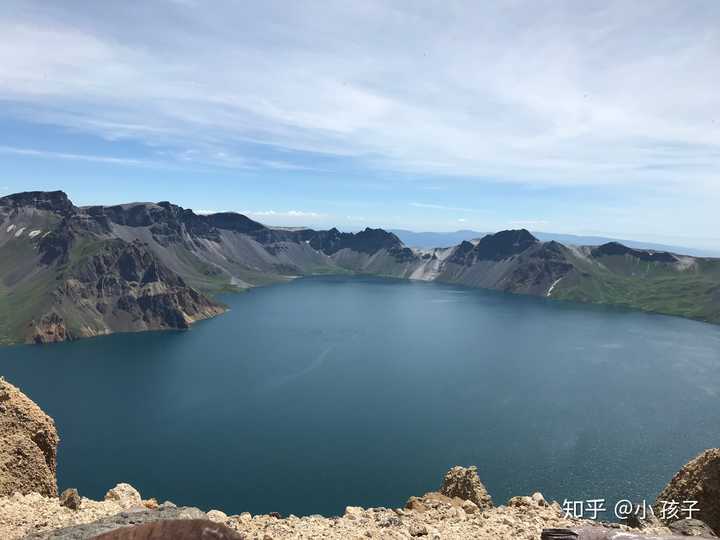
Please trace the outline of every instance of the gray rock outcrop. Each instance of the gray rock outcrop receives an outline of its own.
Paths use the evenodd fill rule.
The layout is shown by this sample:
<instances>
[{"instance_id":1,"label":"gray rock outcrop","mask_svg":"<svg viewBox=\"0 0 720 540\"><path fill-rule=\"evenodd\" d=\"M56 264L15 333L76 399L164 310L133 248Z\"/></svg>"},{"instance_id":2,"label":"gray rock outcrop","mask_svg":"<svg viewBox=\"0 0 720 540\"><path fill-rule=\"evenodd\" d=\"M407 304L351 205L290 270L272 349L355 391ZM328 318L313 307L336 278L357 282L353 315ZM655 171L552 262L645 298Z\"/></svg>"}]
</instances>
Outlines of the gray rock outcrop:
<instances>
[{"instance_id":1,"label":"gray rock outcrop","mask_svg":"<svg viewBox=\"0 0 720 540\"><path fill-rule=\"evenodd\" d=\"M26 537L27 540L85 540L126 527L167 520L208 520L207 515L197 508L185 507L173 507L164 505L155 510L143 510L123 512L94 522L73 526L52 531L32 534Z\"/></svg>"}]
</instances>

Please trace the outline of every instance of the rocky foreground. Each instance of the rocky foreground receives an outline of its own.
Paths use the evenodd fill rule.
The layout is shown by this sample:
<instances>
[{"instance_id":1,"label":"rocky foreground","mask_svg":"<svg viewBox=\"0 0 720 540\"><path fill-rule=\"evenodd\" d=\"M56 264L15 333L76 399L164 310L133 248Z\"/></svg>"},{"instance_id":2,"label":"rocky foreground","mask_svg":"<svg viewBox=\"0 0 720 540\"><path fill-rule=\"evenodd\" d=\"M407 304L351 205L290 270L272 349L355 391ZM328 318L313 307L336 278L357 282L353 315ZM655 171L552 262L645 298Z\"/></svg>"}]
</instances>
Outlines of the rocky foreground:
<instances>
[{"instance_id":1,"label":"rocky foreground","mask_svg":"<svg viewBox=\"0 0 720 540\"><path fill-rule=\"evenodd\" d=\"M14 495L0 498L0 538L11 540L23 538L38 540L72 540L89 538L125 527L158 520L203 519L224 525L238 534L238 538L263 540L316 538L335 539L371 538L396 539L424 538L431 539L539 539L543 528L564 528L584 525L581 520L565 519L558 503L548 503L539 492L529 497L514 497L506 506L494 507L478 478L474 468L457 467L449 471L440 491L411 498L403 509L348 507L342 517L311 516L307 517L241 514L229 516L218 510L204 512L196 508L179 508L168 502L160 504L153 500L143 500L138 492L128 484L121 484L110 490L102 502L80 497L71 503L72 497L45 497L35 493ZM670 535L669 530L659 525L643 532Z\"/></svg>"},{"instance_id":2,"label":"rocky foreground","mask_svg":"<svg viewBox=\"0 0 720 540\"><path fill-rule=\"evenodd\" d=\"M194 538L268 540L321 538L326 539L450 539L537 540L544 529L564 529L599 524L567 517L558 502L548 502L540 493L512 498L504 505L496 506L480 480L475 467L454 467L446 474L438 491L409 499L402 509L347 507L343 515L335 517L309 516L252 515L246 512L231 516L221 511L177 506L171 502L158 503L155 499L143 499L138 491L128 484L120 484L109 490L101 502L82 497L73 489L67 489L58 496L55 469L58 438L53 421L19 390L0 378L0 539L77 540L96 538L100 540L152 540ZM621 534L634 534L633 538L652 538L659 535L687 535L714 538L720 527L720 448L703 452L678 472L657 499L700 500L699 516L705 523L696 519L662 523L657 519L631 519L627 525L607 524L608 531Z\"/></svg>"}]
</instances>

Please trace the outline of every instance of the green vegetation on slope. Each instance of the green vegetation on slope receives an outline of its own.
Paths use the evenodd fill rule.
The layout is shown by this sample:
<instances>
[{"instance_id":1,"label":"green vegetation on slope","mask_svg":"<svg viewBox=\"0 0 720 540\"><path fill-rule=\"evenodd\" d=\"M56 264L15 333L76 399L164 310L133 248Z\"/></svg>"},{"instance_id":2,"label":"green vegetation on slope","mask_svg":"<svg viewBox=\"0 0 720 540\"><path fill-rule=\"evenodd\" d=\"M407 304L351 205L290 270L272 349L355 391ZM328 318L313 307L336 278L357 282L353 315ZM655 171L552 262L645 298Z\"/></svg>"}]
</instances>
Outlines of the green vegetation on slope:
<instances>
[{"instance_id":1,"label":"green vegetation on slope","mask_svg":"<svg viewBox=\"0 0 720 540\"><path fill-rule=\"evenodd\" d=\"M552 297L557 299L591 303L616 305L641 310L685 317L720 324L720 261L702 260L694 267L683 270L666 264L647 262L628 257L605 257L601 264L591 264L582 260L574 260L579 271L564 279L553 292Z\"/></svg>"}]
</instances>

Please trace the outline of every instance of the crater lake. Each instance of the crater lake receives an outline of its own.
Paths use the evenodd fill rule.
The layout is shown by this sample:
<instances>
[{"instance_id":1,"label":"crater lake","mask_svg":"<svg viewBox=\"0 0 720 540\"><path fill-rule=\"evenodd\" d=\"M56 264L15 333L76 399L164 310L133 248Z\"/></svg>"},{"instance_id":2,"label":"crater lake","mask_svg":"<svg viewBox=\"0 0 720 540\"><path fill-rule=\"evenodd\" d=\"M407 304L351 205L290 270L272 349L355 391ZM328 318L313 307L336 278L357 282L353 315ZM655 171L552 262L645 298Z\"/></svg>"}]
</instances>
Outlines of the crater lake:
<instances>
[{"instance_id":1,"label":"crater lake","mask_svg":"<svg viewBox=\"0 0 720 540\"><path fill-rule=\"evenodd\" d=\"M220 298L231 307L225 315L196 324L190 331L123 334L54 345L0 348L0 374L18 387L55 419L61 439L58 468L59 488L76 487L84 497L100 498L116 483L129 482L146 497L230 513L341 514L346 505L399 507L411 496L437 489L450 466L474 464L497 505L514 496L540 491L549 499L652 500L683 463L720 440L720 327L688 320L600 306L581 305L439 284L357 277L313 277Z\"/></svg>"}]
</instances>

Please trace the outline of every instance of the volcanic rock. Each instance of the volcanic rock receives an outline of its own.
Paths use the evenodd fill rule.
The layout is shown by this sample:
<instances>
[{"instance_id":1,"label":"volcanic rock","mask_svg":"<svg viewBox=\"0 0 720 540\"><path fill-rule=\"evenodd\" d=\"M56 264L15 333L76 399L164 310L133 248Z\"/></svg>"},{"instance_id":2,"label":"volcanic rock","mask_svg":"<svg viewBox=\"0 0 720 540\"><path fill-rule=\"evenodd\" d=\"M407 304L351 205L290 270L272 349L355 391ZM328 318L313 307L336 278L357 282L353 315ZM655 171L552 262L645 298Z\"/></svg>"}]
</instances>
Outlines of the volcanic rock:
<instances>
[{"instance_id":1,"label":"volcanic rock","mask_svg":"<svg viewBox=\"0 0 720 540\"><path fill-rule=\"evenodd\" d=\"M53 420L17 388L0 378L0 496L36 492L46 496L57 496L56 465L56 456L59 439Z\"/></svg>"}]
</instances>

